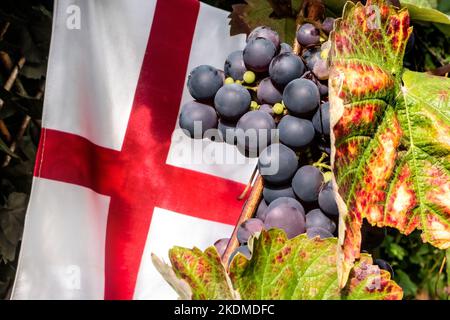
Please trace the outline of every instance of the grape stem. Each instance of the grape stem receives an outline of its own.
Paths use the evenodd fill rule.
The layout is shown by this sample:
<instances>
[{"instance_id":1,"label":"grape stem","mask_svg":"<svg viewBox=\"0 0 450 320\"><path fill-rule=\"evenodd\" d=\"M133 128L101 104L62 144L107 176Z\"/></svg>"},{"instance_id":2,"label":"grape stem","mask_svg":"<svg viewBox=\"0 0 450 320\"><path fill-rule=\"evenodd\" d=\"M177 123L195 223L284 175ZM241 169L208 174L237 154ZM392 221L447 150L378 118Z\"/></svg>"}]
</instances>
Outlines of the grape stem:
<instances>
[{"instance_id":1,"label":"grape stem","mask_svg":"<svg viewBox=\"0 0 450 320\"><path fill-rule=\"evenodd\" d=\"M236 225L229 241L226 249L224 253L221 258L223 264L226 270L228 270L228 262L231 255L236 249L239 245L237 237L237 231L240 225L245 221L253 217L262 198L262 194L264 185L263 181L262 176L258 175L252 189L251 193L244 206L238 221Z\"/></svg>"},{"instance_id":2,"label":"grape stem","mask_svg":"<svg viewBox=\"0 0 450 320\"><path fill-rule=\"evenodd\" d=\"M331 171L332 170L331 166L324 163L323 162L328 156L328 154L324 152L323 152L320 159L314 163L313 164L314 167L322 168L327 169Z\"/></svg>"}]
</instances>

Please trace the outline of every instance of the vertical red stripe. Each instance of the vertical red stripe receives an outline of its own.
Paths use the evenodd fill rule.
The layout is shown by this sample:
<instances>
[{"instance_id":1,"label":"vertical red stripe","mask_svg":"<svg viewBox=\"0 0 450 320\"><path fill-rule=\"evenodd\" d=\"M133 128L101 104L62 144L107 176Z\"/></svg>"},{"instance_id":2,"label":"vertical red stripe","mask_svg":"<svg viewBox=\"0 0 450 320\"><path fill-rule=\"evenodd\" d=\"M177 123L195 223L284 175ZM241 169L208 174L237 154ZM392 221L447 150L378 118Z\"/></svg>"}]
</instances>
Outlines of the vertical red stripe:
<instances>
[{"instance_id":1,"label":"vertical red stripe","mask_svg":"<svg viewBox=\"0 0 450 320\"><path fill-rule=\"evenodd\" d=\"M122 151L126 175L117 192L111 196L106 239L105 299L132 299L136 281L154 207L157 193L164 192L161 188L161 182L155 177L164 177L165 161L183 90L192 41L199 10L199 2L195 0L158 0L133 105Z\"/></svg>"}]
</instances>

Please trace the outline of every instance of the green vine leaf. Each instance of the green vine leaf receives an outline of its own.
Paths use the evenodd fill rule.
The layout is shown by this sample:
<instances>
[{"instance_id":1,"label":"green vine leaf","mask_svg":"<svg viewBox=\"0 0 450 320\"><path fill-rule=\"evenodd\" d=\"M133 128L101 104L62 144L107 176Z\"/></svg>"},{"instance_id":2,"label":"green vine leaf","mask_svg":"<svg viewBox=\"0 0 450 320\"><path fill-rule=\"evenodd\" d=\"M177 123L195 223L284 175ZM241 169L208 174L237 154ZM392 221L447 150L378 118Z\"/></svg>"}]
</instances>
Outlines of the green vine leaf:
<instances>
[{"instance_id":1,"label":"green vine leaf","mask_svg":"<svg viewBox=\"0 0 450 320\"><path fill-rule=\"evenodd\" d=\"M356 259L360 258L361 230L363 219L379 227L392 227L407 235L416 229L422 230L422 240L444 250L450 247L450 104L450 79L403 70L402 63L406 43L412 30L409 26L409 14L406 8L398 10L385 4L382 0L368 1L367 5L347 3L342 18L337 21L333 39L333 52L330 82L330 90L332 134L332 161L335 187L338 192L337 199L340 212L340 230L339 283L343 288Z\"/></svg>"},{"instance_id":2,"label":"green vine leaf","mask_svg":"<svg viewBox=\"0 0 450 320\"><path fill-rule=\"evenodd\" d=\"M441 30L443 33L448 35L450 32L450 17L444 13L436 9L437 7L437 0L403 0L401 5L407 8L410 14L411 20L414 22L430 22L435 24L437 28Z\"/></svg>"},{"instance_id":3,"label":"green vine leaf","mask_svg":"<svg viewBox=\"0 0 450 320\"><path fill-rule=\"evenodd\" d=\"M214 247L209 248L203 253L198 248L188 249L176 247L171 250L169 254L174 272L178 277L190 285L193 299L237 299L241 298L245 300L260 299L286 299L290 300L305 299L359 300L374 299L394 300L402 298L402 289L390 278L390 273L372 264L372 260L369 255L364 255L352 270L351 280L345 290L341 292L338 285L337 266L337 239L309 239L304 234L288 240L282 230L273 229L269 231L263 231L258 238L253 238L252 257L249 261L242 254L237 254L231 263L227 274Z\"/></svg>"}]
</instances>

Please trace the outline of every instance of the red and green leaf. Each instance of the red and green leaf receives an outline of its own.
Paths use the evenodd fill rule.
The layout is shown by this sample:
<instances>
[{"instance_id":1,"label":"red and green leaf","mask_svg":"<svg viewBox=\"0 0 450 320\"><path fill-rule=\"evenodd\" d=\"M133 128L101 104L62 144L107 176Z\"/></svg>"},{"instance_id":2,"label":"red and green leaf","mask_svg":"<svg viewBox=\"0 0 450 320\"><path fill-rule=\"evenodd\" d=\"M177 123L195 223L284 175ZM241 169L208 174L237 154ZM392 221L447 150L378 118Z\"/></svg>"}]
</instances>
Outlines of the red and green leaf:
<instances>
[{"instance_id":1,"label":"red and green leaf","mask_svg":"<svg viewBox=\"0 0 450 320\"><path fill-rule=\"evenodd\" d=\"M336 22L336 28L332 36L333 48L330 83L330 90L333 154L334 183L338 192L337 199L341 214L339 276L340 287L344 286L354 261L360 257L361 227L364 218L373 225L394 227L406 235L417 229L422 229L422 239L441 249L450 248L450 105L449 101L450 83L448 79L403 70L403 58L405 46L412 29L409 25L409 15L406 9L398 10L385 4L382 0L368 1L367 5L348 3L344 9L343 17Z\"/></svg>"},{"instance_id":2,"label":"red and green leaf","mask_svg":"<svg viewBox=\"0 0 450 320\"><path fill-rule=\"evenodd\" d=\"M232 260L228 274L220 263L220 259L216 250L212 247L203 252L198 249L187 249L176 247L169 252L173 270L183 285L187 283L190 287L192 299L285 299L290 300L331 299L335 300L344 299L358 300L373 299L394 300L401 299L403 294L402 289L391 279L389 273L372 264L372 259L367 254L357 263L352 271L351 280L346 288L341 292L338 285L337 262L337 239L309 239L304 234L288 240L282 230L263 231L259 237L253 239L252 256L250 260L239 254ZM185 289L180 292L190 291Z\"/></svg>"}]
</instances>

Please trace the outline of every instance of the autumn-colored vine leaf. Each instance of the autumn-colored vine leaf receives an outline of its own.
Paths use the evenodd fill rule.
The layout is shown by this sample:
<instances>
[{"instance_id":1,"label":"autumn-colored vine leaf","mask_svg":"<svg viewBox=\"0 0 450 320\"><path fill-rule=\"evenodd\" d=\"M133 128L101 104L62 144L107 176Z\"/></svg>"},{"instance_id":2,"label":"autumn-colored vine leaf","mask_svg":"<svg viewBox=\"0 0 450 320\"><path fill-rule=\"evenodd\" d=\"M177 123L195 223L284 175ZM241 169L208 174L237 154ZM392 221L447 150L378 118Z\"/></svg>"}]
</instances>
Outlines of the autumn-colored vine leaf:
<instances>
[{"instance_id":1,"label":"autumn-colored vine leaf","mask_svg":"<svg viewBox=\"0 0 450 320\"><path fill-rule=\"evenodd\" d=\"M407 9L396 10L381 0L368 1L367 5L348 3L344 9L343 18L337 20L335 30L332 36L333 45L330 78L332 161L334 176L333 183L338 192L337 199L340 212L340 251L338 269L340 287L344 286L354 262L360 256L361 228L364 217L373 225L394 227L407 235L417 228L422 230L422 239L441 249L450 248L450 106L449 101L450 83L448 79L403 70L403 58L405 46L412 29L409 25L409 15Z\"/></svg>"},{"instance_id":2,"label":"autumn-colored vine leaf","mask_svg":"<svg viewBox=\"0 0 450 320\"><path fill-rule=\"evenodd\" d=\"M268 0L246 0L246 4L233 5L233 11L230 15L231 20L230 21L231 30L230 31L231 35L243 33L248 33L255 28L259 26L267 26L275 30L279 33L281 41L289 43L293 42L295 36L296 28L295 17L294 13L280 17L273 17L274 8Z\"/></svg>"},{"instance_id":3,"label":"autumn-colored vine leaf","mask_svg":"<svg viewBox=\"0 0 450 320\"><path fill-rule=\"evenodd\" d=\"M192 300L203 300L238 299L239 295L233 290L228 276L221 262L221 260L215 247L209 247L204 252L197 248L189 249L179 247L175 247L169 250L169 257L175 273L178 277L186 281L192 290Z\"/></svg>"},{"instance_id":4,"label":"autumn-colored vine leaf","mask_svg":"<svg viewBox=\"0 0 450 320\"><path fill-rule=\"evenodd\" d=\"M170 251L170 258L175 274L191 286L193 299L217 299L221 298L230 299L306 299L353 299L357 300L368 299L402 299L402 289L391 279L389 273L372 264L371 256L365 255L352 271L352 279L342 294L338 288L337 265L337 239L308 239L305 234L288 240L282 230L273 229L269 231L264 231L252 241L252 259L248 260L241 254L236 255L230 266L228 275L220 262L218 254L214 247L209 248L203 253L197 249L187 249L176 247Z\"/></svg>"}]
</instances>

